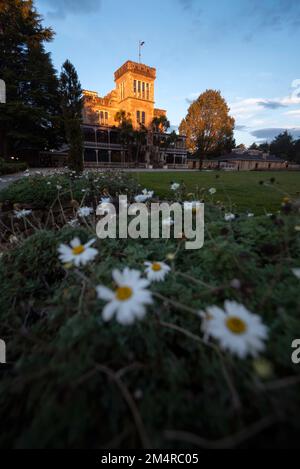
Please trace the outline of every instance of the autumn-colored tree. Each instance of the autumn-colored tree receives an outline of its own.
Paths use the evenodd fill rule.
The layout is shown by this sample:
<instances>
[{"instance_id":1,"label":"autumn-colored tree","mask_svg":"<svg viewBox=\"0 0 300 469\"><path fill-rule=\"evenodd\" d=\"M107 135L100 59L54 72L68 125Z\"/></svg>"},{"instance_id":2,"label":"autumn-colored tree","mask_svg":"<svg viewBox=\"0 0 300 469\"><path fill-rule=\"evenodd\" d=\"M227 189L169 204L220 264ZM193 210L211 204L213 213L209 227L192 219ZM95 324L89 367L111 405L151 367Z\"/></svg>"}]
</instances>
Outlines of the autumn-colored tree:
<instances>
[{"instance_id":1,"label":"autumn-colored tree","mask_svg":"<svg viewBox=\"0 0 300 469\"><path fill-rule=\"evenodd\" d=\"M226 152L231 151L235 144L233 134L235 122L234 118L229 115L229 107L219 91L213 90L207 90L198 97L189 107L187 116L181 123L179 129L181 134L187 136L187 142L188 150L198 156L201 160L218 156Z\"/></svg>"}]
</instances>

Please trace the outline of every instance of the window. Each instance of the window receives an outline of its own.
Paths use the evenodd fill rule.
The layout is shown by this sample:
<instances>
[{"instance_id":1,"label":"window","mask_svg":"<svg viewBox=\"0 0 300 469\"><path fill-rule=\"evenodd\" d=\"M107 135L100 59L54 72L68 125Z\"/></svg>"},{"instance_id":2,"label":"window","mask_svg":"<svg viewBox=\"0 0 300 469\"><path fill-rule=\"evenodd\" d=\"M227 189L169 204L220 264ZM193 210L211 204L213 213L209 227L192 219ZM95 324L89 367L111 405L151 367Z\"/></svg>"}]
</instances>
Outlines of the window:
<instances>
[{"instance_id":1,"label":"window","mask_svg":"<svg viewBox=\"0 0 300 469\"><path fill-rule=\"evenodd\" d=\"M142 97L145 98L145 82L142 82Z\"/></svg>"},{"instance_id":2,"label":"window","mask_svg":"<svg viewBox=\"0 0 300 469\"><path fill-rule=\"evenodd\" d=\"M102 110L100 113L100 123L103 123L104 118L104 114Z\"/></svg>"},{"instance_id":3,"label":"window","mask_svg":"<svg viewBox=\"0 0 300 469\"><path fill-rule=\"evenodd\" d=\"M108 112L105 112L105 120L107 124L108 118Z\"/></svg>"},{"instance_id":4,"label":"window","mask_svg":"<svg viewBox=\"0 0 300 469\"><path fill-rule=\"evenodd\" d=\"M146 116L145 112L142 112L142 124L145 125L146 117Z\"/></svg>"},{"instance_id":5,"label":"window","mask_svg":"<svg viewBox=\"0 0 300 469\"><path fill-rule=\"evenodd\" d=\"M150 96L149 93L149 83L146 83L146 97L148 101Z\"/></svg>"},{"instance_id":6,"label":"window","mask_svg":"<svg viewBox=\"0 0 300 469\"><path fill-rule=\"evenodd\" d=\"M140 95L141 91L141 83L142 82L138 81L138 92Z\"/></svg>"},{"instance_id":7,"label":"window","mask_svg":"<svg viewBox=\"0 0 300 469\"><path fill-rule=\"evenodd\" d=\"M134 80L133 89L135 95L137 91L137 80Z\"/></svg>"},{"instance_id":8,"label":"window","mask_svg":"<svg viewBox=\"0 0 300 469\"><path fill-rule=\"evenodd\" d=\"M140 111L137 111L136 115L137 123L140 123Z\"/></svg>"}]
</instances>

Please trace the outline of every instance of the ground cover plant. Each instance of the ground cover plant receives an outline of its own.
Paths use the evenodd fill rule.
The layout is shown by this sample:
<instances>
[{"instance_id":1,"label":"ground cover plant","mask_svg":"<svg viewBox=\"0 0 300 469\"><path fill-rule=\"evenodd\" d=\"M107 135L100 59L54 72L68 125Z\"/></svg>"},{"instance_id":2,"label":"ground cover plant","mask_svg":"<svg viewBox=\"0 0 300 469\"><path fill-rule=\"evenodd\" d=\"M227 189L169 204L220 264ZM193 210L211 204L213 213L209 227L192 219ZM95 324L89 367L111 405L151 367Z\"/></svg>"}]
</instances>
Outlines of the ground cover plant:
<instances>
[{"instance_id":1,"label":"ground cover plant","mask_svg":"<svg viewBox=\"0 0 300 469\"><path fill-rule=\"evenodd\" d=\"M1 336L7 343L8 365L1 369L0 396L0 415L4 431L0 437L0 447L29 448L198 448L296 446L299 432L300 385L300 367L291 361L293 339L300 337L300 298L299 294L300 238L299 204L297 198L275 181L266 180L264 188L277 194L283 192L274 212L256 216L248 210L240 209L230 201L219 203L218 180L193 189L170 178L166 196L170 200L189 201L202 200L206 201L205 244L202 250L186 251L184 235L179 240L95 240L96 203L114 200L118 194L127 193L130 200L143 196L150 202L156 198L152 185L138 186L136 179L124 174L90 174L79 178L68 175L59 175L52 178L26 178L1 193L2 207L1 215L0 304ZM137 290L135 306L123 308L122 302L128 293L128 285ZM41 197L49 182L55 187L51 198ZM249 327L248 336L243 327Z\"/></svg>"}]
</instances>

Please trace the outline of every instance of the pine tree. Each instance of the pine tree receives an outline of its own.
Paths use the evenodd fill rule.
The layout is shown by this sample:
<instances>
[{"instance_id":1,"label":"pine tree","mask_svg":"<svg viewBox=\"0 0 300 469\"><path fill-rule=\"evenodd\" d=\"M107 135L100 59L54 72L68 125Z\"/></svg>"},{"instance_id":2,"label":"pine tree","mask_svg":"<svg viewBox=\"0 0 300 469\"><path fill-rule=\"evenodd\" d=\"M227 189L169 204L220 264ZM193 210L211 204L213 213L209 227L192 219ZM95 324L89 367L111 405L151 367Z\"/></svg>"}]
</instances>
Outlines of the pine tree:
<instances>
[{"instance_id":1,"label":"pine tree","mask_svg":"<svg viewBox=\"0 0 300 469\"><path fill-rule=\"evenodd\" d=\"M61 113L60 108L57 76L52 64L50 55L45 51L44 43L52 40L54 34L51 29L43 27L41 18L35 8L32 0L0 0L0 77L6 82L7 96L7 103L0 105L0 152L6 158L12 153L21 157L36 157L39 151L57 148L61 145L62 141Z\"/></svg>"},{"instance_id":2,"label":"pine tree","mask_svg":"<svg viewBox=\"0 0 300 469\"><path fill-rule=\"evenodd\" d=\"M60 80L60 85L61 103L64 120L65 133L67 141L69 145L69 158L68 165L70 169L79 172L83 172L83 137L81 128L83 103L81 86L75 67L67 60L63 65Z\"/></svg>"}]
</instances>

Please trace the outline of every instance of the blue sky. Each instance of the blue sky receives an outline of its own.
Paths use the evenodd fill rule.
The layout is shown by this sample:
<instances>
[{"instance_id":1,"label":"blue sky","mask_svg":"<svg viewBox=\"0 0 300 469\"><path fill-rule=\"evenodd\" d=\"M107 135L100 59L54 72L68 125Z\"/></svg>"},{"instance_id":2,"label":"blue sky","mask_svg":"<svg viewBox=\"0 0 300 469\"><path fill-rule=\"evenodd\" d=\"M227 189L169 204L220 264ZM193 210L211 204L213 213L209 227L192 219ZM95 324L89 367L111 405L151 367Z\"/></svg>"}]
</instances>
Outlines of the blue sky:
<instances>
[{"instance_id":1,"label":"blue sky","mask_svg":"<svg viewBox=\"0 0 300 469\"><path fill-rule=\"evenodd\" d=\"M97 0L36 0L36 5L46 24L52 26L56 33L55 40L46 47L51 52L57 70L66 58L72 61L78 71L83 88L94 90L103 95L113 89L113 72L128 59L138 60L138 39L146 41L143 51L143 62L156 67L158 74L156 86L156 106L167 110L172 125L177 126L186 114L190 102L208 88L219 89L231 108L231 114L236 118L236 141L248 144L272 138L286 127L295 137L300 136L300 79L299 56L300 32L300 0Z\"/></svg>"}]
</instances>

